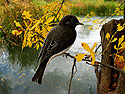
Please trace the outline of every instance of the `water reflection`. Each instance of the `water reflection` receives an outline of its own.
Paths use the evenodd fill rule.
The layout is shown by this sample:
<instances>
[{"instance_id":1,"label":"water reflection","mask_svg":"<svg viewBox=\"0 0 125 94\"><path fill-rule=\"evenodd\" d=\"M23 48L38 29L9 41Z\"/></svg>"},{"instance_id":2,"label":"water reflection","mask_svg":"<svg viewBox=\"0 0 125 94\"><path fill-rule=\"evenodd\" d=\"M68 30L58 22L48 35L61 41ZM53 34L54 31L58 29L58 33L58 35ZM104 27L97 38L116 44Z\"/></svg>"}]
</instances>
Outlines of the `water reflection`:
<instances>
[{"instance_id":1,"label":"water reflection","mask_svg":"<svg viewBox=\"0 0 125 94\"><path fill-rule=\"evenodd\" d=\"M4 78L0 76L0 94L11 94L12 89L10 85L12 84L10 82L12 81L8 81L10 80ZM0 75L2 75L1 72Z\"/></svg>"},{"instance_id":2,"label":"water reflection","mask_svg":"<svg viewBox=\"0 0 125 94\"><path fill-rule=\"evenodd\" d=\"M48 66L45 73L42 86L37 84L38 83L31 82L31 79L35 71L36 67L38 64L38 62L36 62L37 56L39 51L27 48L22 51L21 48L17 47L11 47L7 48L1 48L0 56L0 87L2 87L0 90L0 94L67 94L68 86L68 82L70 78L71 69L73 60L69 58L67 59L64 57L60 56L52 60L52 61ZM78 71L74 78L72 83L71 94L81 94L86 93L84 94L89 94L91 90L90 89L90 85L92 88L93 94L96 94L96 79L93 68L83 63L78 63L77 66L79 70ZM71 51L70 51L70 53L75 53ZM89 73L92 72L92 74Z\"/></svg>"},{"instance_id":3,"label":"water reflection","mask_svg":"<svg viewBox=\"0 0 125 94\"><path fill-rule=\"evenodd\" d=\"M36 65L36 59L39 51L35 50L36 49L26 48L22 51L22 49L18 47L14 47L13 49L13 47L9 47L8 50L9 57L7 58L9 59L11 64L17 66L17 69L29 68L35 65Z\"/></svg>"}]
</instances>

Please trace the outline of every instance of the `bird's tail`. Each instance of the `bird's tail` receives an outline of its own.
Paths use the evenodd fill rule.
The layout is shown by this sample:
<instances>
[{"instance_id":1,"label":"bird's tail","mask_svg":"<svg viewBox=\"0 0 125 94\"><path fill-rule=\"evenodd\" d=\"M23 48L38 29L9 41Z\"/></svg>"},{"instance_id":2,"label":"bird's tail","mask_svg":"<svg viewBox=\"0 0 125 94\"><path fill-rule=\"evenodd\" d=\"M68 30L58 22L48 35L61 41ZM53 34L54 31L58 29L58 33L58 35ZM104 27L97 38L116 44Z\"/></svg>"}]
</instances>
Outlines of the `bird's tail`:
<instances>
[{"instance_id":1,"label":"bird's tail","mask_svg":"<svg viewBox=\"0 0 125 94\"><path fill-rule=\"evenodd\" d=\"M38 82L40 85L42 82L42 78L47 64L47 62L41 62L37 70L32 79L33 82Z\"/></svg>"}]
</instances>

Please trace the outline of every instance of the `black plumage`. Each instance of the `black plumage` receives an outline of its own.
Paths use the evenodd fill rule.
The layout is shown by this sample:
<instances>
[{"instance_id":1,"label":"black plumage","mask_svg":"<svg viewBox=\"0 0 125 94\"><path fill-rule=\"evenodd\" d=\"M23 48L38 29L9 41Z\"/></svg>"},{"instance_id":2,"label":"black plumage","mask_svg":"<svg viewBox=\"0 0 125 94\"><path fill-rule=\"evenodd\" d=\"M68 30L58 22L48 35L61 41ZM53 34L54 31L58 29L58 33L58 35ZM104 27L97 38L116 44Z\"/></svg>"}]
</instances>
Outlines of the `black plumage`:
<instances>
[{"instance_id":1,"label":"black plumage","mask_svg":"<svg viewBox=\"0 0 125 94\"><path fill-rule=\"evenodd\" d=\"M38 57L38 59L40 62L40 64L35 74L32 79L32 81L38 82L40 84L42 83L42 79L44 72L45 69L48 62L54 57L62 54L71 47L71 46L74 42L76 38L76 32L75 27L78 25L82 25L84 24L80 23L76 17L72 15L68 15L64 17L63 17L59 23L60 24L58 24L54 27L51 29L46 38L43 44L43 46Z\"/></svg>"}]
</instances>

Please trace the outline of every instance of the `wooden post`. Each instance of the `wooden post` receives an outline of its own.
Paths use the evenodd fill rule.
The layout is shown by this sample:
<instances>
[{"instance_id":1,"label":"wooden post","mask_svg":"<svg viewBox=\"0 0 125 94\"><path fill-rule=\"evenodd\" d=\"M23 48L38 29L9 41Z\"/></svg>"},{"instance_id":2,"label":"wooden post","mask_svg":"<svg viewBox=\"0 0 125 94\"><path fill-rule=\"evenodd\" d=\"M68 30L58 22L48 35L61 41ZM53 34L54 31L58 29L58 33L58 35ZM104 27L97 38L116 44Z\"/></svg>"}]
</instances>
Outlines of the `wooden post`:
<instances>
[{"instance_id":1,"label":"wooden post","mask_svg":"<svg viewBox=\"0 0 125 94\"><path fill-rule=\"evenodd\" d=\"M97 86L97 94L125 94L125 75L107 67L104 67L102 66L98 74L97 81L98 81ZM117 24L122 23L120 24L124 24L125 23L125 19L120 19L122 20L112 20L107 23L103 25L100 33L101 37L102 49L103 52L104 50L107 46L109 42L105 37L108 32L110 35L111 36L116 32L117 28ZM114 45L118 44L117 40L115 43L111 43L108 47L108 48L102 56L102 61L100 61L106 64L110 64L108 65L114 66L114 61L113 56L110 55L116 53L115 48L114 50ZM123 35L125 33L125 29L117 33L115 37L120 38L122 34ZM116 87L113 88L112 86L114 83L115 81L116 83ZM125 59L125 49L122 54L124 57ZM112 75L117 74L117 79L115 78L114 80L114 76Z\"/></svg>"}]
</instances>

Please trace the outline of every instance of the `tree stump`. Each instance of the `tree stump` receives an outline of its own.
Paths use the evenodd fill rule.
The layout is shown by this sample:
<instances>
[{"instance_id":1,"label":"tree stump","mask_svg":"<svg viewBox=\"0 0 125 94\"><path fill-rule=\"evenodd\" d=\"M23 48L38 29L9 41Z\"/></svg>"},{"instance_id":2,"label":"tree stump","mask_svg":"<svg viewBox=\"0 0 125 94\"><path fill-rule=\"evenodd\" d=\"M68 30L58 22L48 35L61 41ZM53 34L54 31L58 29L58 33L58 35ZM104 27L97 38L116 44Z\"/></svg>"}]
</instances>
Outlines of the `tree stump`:
<instances>
[{"instance_id":1,"label":"tree stump","mask_svg":"<svg viewBox=\"0 0 125 94\"><path fill-rule=\"evenodd\" d=\"M99 77L97 77L97 94L125 94L125 74L119 73L119 72L114 70L107 67L104 67L102 65L98 74ZM102 47L102 51L104 51L104 50L107 46L109 42L105 37L108 32L110 35L111 36L116 32L117 28L117 24L122 23L120 24L124 24L125 23L125 19L121 19L119 20L112 20L102 26L101 33L100 31L101 39ZM114 60L113 55L110 55L116 53L116 50L114 49L114 45L118 44L118 41L115 42L110 44L107 49L104 53L103 55L102 53L102 60L101 62L105 63L103 64L108 64L112 66L114 66ZM116 38L120 38L124 33L125 35L125 27L122 31L118 32L115 36ZM123 53L121 53L124 57L125 59L125 51L124 49ZM114 75L117 74L117 76L115 79L113 75ZM113 88L113 84L116 83L116 84Z\"/></svg>"}]
</instances>

